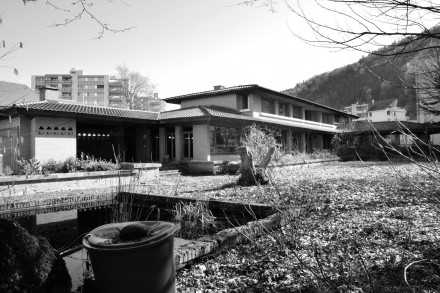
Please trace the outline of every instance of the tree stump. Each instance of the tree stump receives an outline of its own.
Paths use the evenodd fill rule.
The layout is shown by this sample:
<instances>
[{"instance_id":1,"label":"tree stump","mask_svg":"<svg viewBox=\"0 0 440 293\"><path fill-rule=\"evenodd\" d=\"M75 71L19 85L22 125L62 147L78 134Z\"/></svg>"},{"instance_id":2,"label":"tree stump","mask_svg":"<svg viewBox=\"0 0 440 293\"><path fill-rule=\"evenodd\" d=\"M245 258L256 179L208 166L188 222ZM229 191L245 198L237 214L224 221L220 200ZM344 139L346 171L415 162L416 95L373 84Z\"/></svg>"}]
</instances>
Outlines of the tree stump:
<instances>
[{"instance_id":1,"label":"tree stump","mask_svg":"<svg viewBox=\"0 0 440 293\"><path fill-rule=\"evenodd\" d=\"M267 184L269 181L265 174L265 170L270 162L272 158L275 148L271 147L258 168L255 167L253 160L252 155L246 147L240 147L238 150L240 157L241 161L240 170L240 176L237 183L243 186L247 186L261 184Z\"/></svg>"}]
</instances>

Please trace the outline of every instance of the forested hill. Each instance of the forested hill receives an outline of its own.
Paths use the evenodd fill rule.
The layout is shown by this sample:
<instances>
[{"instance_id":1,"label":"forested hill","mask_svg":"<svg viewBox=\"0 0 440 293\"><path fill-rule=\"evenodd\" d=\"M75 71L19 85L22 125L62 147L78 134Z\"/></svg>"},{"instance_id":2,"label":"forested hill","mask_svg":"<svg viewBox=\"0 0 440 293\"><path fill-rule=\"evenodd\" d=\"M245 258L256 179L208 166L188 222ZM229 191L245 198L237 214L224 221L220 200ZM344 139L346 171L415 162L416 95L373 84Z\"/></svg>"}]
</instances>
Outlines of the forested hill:
<instances>
[{"instance_id":1,"label":"forested hill","mask_svg":"<svg viewBox=\"0 0 440 293\"><path fill-rule=\"evenodd\" d=\"M345 66L313 77L307 80L302 83L298 83L295 87L284 91L285 93L329 106L337 109L341 109L346 106L356 103L371 103L372 100L376 101L394 98L398 99L398 106L405 107L408 111L411 119L415 119L416 115L416 105L415 90L405 89L405 87L414 82L414 74L408 71L411 60L415 57L415 54L405 54L393 59L374 55L369 55L361 59L356 63Z\"/></svg>"}]
</instances>

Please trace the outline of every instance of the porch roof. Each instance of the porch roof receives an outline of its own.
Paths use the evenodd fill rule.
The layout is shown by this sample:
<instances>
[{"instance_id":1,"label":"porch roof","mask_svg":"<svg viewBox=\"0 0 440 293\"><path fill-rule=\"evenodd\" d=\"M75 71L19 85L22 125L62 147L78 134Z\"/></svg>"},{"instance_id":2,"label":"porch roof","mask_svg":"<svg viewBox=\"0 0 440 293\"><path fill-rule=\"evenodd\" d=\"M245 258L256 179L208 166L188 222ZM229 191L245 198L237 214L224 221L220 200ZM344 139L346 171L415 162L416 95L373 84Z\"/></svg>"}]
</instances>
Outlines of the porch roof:
<instances>
[{"instance_id":1,"label":"porch roof","mask_svg":"<svg viewBox=\"0 0 440 293\"><path fill-rule=\"evenodd\" d=\"M376 131L383 134L389 134L393 132L399 131L407 133L411 132L414 133L421 133L426 132L431 134L436 133L440 133L440 126L433 124L421 123L406 121L389 121L377 122L359 121L355 121L353 126L347 125L342 126L340 129L345 132L359 133L366 132Z\"/></svg>"},{"instance_id":2,"label":"porch roof","mask_svg":"<svg viewBox=\"0 0 440 293\"><path fill-rule=\"evenodd\" d=\"M161 121L165 121L181 119L194 118L224 118L237 120L254 121L260 121L262 120L246 115L242 114L235 110L216 106L195 106L186 108L163 112L160 114L159 119Z\"/></svg>"}]
</instances>

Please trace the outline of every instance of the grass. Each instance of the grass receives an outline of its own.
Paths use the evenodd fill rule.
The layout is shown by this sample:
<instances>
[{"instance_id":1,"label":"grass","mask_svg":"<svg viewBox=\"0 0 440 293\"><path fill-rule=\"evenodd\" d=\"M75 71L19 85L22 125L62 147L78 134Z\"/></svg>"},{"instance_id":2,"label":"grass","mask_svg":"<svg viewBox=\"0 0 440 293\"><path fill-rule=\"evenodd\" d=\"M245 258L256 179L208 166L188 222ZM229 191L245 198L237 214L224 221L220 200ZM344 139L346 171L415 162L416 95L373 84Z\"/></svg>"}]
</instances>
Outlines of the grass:
<instances>
[{"instance_id":1,"label":"grass","mask_svg":"<svg viewBox=\"0 0 440 293\"><path fill-rule=\"evenodd\" d=\"M257 187L241 187L234 185L236 177L197 177L197 182L182 177L180 195L198 198L223 198L236 201L250 201L283 205L291 208L283 210L285 221L281 230L230 250L207 258L201 262L178 272L177 281L178 292L271 292L437 292L440 288L440 222L436 199L439 192L437 182L411 164L399 162L395 166L407 180L402 179L386 162L335 162L326 164L278 168L271 172L272 185ZM427 194L421 194L417 188L422 188Z\"/></svg>"}]
</instances>

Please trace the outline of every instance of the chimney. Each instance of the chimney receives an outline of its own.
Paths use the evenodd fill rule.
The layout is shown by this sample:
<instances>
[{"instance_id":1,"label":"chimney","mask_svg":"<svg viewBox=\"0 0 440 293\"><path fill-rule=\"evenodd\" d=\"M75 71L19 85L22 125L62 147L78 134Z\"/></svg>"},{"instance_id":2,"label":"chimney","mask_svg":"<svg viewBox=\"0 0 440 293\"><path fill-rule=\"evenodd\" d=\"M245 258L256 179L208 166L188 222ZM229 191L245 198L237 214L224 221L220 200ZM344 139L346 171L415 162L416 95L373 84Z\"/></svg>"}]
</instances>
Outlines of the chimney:
<instances>
[{"instance_id":1,"label":"chimney","mask_svg":"<svg viewBox=\"0 0 440 293\"><path fill-rule=\"evenodd\" d=\"M215 87L214 85L214 90L218 90L225 89L225 87L221 85L216 85Z\"/></svg>"},{"instance_id":2,"label":"chimney","mask_svg":"<svg viewBox=\"0 0 440 293\"><path fill-rule=\"evenodd\" d=\"M159 99L159 96L157 92L153 93L154 100L155 99Z\"/></svg>"},{"instance_id":3,"label":"chimney","mask_svg":"<svg viewBox=\"0 0 440 293\"><path fill-rule=\"evenodd\" d=\"M59 97L58 94L58 88L45 86L45 87L40 89L39 92L39 100L42 101L46 100L51 101L58 101Z\"/></svg>"}]
</instances>

